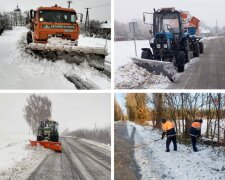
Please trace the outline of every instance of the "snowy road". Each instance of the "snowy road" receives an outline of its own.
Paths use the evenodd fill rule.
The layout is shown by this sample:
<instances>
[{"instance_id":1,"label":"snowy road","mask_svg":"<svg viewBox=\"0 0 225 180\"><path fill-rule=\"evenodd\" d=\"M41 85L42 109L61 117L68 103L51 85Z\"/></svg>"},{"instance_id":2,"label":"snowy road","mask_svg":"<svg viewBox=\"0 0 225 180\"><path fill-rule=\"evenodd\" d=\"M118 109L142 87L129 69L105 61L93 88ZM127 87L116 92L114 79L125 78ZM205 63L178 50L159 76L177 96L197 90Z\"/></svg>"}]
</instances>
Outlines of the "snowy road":
<instances>
[{"instance_id":1,"label":"snowy road","mask_svg":"<svg viewBox=\"0 0 225 180\"><path fill-rule=\"evenodd\" d=\"M46 59L42 59L33 56L25 52L26 41L26 37L25 37L27 30L25 27L17 27L13 30L6 30L0 37L0 89L76 89L75 85L69 81L66 77L71 76L77 76L82 83L87 82L93 86L97 89L109 89L110 87L111 81L109 77L101 72L91 67L87 63L83 63L79 65L75 64L70 64L66 63L64 59L54 62L50 61ZM105 46L105 40L96 38L89 38L80 36L80 44L84 46ZM105 58L110 63L111 58L110 55ZM110 42L109 40L107 47L110 53Z\"/></svg>"},{"instance_id":2,"label":"snowy road","mask_svg":"<svg viewBox=\"0 0 225 180\"><path fill-rule=\"evenodd\" d=\"M61 138L62 145L63 151L62 153L55 153L47 155L43 161L31 175L30 174L29 180L37 180L41 179L50 180L59 180L66 179L71 180L69 179L83 180L87 179L89 180L96 179L101 180L110 179L111 175L111 154L109 150L100 147L86 142L79 139L65 138Z\"/></svg>"},{"instance_id":3,"label":"snowy road","mask_svg":"<svg viewBox=\"0 0 225 180\"><path fill-rule=\"evenodd\" d=\"M115 166L114 164L115 170L115 177L114 175L115 180L126 179L133 180L140 179L141 177L139 168L136 163L134 157L134 151L132 150L134 147L134 141L135 129L133 129L131 138L129 136L126 123L120 122L119 123L115 123L115 153L114 151L115 157Z\"/></svg>"},{"instance_id":4,"label":"snowy road","mask_svg":"<svg viewBox=\"0 0 225 180\"><path fill-rule=\"evenodd\" d=\"M193 66L192 66L187 70L183 73L181 77L177 83L174 83L169 86L168 89L224 89L225 87L225 53L224 49L225 45L225 38L223 37L224 38L219 38L208 40L206 49L205 50L204 54L199 57L199 61Z\"/></svg>"}]
</instances>

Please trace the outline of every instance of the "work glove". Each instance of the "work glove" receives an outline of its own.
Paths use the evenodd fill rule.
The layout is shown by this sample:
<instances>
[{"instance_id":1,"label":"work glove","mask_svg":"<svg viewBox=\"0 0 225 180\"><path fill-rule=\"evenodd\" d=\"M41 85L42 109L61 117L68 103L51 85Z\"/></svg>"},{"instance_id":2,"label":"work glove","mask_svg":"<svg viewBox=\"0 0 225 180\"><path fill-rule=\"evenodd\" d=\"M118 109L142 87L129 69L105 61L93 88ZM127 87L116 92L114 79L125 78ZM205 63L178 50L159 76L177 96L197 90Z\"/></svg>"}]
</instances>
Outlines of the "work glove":
<instances>
[{"instance_id":1,"label":"work glove","mask_svg":"<svg viewBox=\"0 0 225 180\"><path fill-rule=\"evenodd\" d=\"M166 132L163 132L162 135L161 139L165 139L164 138L166 134Z\"/></svg>"}]
</instances>

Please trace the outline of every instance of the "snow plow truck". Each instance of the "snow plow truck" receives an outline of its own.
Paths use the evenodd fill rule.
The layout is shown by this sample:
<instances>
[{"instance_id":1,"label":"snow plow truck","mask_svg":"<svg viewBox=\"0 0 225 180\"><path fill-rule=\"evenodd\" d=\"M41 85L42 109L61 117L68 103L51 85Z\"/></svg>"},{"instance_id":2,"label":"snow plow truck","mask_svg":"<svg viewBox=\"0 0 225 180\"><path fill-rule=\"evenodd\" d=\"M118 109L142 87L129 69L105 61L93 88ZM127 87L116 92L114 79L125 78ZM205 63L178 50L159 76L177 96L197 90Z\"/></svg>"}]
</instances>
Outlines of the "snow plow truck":
<instances>
[{"instance_id":1,"label":"snow plow truck","mask_svg":"<svg viewBox=\"0 0 225 180\"><path fill-rule=\"evenodd\" d=\"M32 146L37 146L38 144L46 148L51 149L58 152L61 152L62 150L61 142L59 142L58 127L58 123L54 121L50 120L45 120L47 121L41 121L38 128L37 138L36 141L29 140Z\"/></svg>"},{"instance_id":2,"label":"snow plow truck","mask_svg":"<svg viewBox=\"0 0 225 180\"><path fill-rule=\"evenodd\" d=\"M100 70L104 70L104 65L105 57L108 53L105 47L86 47L78 46L78 40L80 32L79 23L83 22L82 21L83 15L70 8L63 8L56 5L51 7L40 7L35 10L30 10L29 17L29 32L27 32L27 44L26 50L30 53L34 53L40 57L49 59L54 61L60 59L65 59L69 63L75 63L79 64L85 61L89 62L89 65L96 68Z\"/></svg>"},{"instance_id":3,"label":"snow plow truck","mask_svg":"<svg viewBox=\"0 0 225 180\"><path fill-rule=\"evenodd\" d=\"M162 74L168 77L171 81L175 81L175 74L178 72L183 72L185 64L189 62L190 57L199 57L199 54L203 52L204 47L201 39L202 39L199 35L199 26L200 20L193 16L191 16L189 12L185 11L179 11L174 8L161 8L153 13L143 12L143 20L145 24L151 24L151 30L149 31L152 36L149 48L142 48L142 53L140 58L135 57L131 58L134 63L156 74ZM150 23L146 22L146 19L150 19Z\"/></svg>"}]
</instances>

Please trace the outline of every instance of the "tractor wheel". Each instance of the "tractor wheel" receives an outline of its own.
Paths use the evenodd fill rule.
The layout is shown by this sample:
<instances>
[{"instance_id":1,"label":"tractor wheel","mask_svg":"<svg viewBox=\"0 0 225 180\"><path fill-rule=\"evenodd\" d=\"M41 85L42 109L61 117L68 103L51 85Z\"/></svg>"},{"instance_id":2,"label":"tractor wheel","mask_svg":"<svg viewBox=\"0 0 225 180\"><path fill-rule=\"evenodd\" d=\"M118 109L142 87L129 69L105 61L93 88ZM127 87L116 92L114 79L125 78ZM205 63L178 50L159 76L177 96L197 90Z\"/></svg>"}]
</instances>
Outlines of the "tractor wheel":
<instances>
[{"instance_id":1,"label":"tractor wheel","mask_svg":"<svg viewBox=\"0 0 225 180\"><path fill-rule=\"evenodd\" d=\"M151 51L150 48L142 48L142 52L141 57L143 59L153 59L153 56Z\"/></svg>"},{"instance_id":2,"label":"tractor wheel","mask_svg":"<svg viewBox=\"0 0 225 180\"><path fill-rule=\"evenodd\" d=\"M199 46L200 54L203 54L204 52L204 46L203 42L199 42Z\"/></svg>"},{"instance_id":3,"label":"tractor wheel","mask_svg":"<svg viewBox=\"0 0 225 180\"><path fill-rule=\"evenodd\" d=\"M28 32L27 33L27 44L29 44L33 42L32 35L30 31Z\"/></svg>"},{"instance_id":4,"label":"tractor wheel","mask_svg":"<svg viewBox=\"0 0 225 180\"><path fill-rule=\"evenodd\" d=\"M189 52L189 43L188 38L185 43L185 63L189 63L190 59Z\"/></svg>"},{"instance_id":5,"label":"tractor wheel","mask_svg":"<svg viewBox=\"0 0 225 180\"><path fill-rule=\"evenodd\" d=\"M199 43L195 42L194 41L194 45L193 56L195 57L199 57Z\"/></svg>"},{"instance_id":6,"label":"tractor wheel","mask_svg":"<svg viewBox=\"0 0 225 180\"><path fill-rule=\"evenodd\" d=\"M176 58L176 62L178 70L178 73L184 72L185 60L186 59L185 56L185 52L183 51L179 51Z\"/></svg>"}]
</instances>

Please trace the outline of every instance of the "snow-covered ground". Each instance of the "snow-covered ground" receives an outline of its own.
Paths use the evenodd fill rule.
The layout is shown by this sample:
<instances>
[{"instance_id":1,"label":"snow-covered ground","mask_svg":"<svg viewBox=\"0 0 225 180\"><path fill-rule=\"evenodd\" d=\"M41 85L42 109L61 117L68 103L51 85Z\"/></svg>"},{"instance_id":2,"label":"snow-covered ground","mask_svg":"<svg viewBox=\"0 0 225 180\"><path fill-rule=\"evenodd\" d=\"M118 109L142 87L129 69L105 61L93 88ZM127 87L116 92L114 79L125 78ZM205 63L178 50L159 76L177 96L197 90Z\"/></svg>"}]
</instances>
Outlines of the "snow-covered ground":
<instances>
[{"instance_id":1,"label":"snow-covered ground","mask_svg":"<svg viewBox=\"0 0 225 180\"><path fill-rule=\"evenodd\" d=\"M164 140L154 141L161 138L161 133L158 131L151 128L152 127L138 125L128 121L127 124L127 129L130 136L135 127L135 134L134 138L135 144L135 158L137 162L141 169L142 179L159 179L190 180L194 179L199 180L220 180L224 179L225 175L225 156L223 148L216 148L209 147L202 145L197 145L200 151L196 153L193 152L191 146L186 146L178 143L178 151L176 152L172 150L168 153L165 152L166 137ZM173 145L171 144L171 150Z\"/></svg>"},{"instance_id":2,"label":"snow-covered ground","mask_svg":"<svg viewBox=\"0 0 225 180\"><path fill-rule=\"evenodd\" d=\"M29 139L33 139L35 137L28 135L30 134L22 133L11 133L1 132L0 135L0 179L3 180L9 180L7 179L16 180L22 180L27 179L27 178L30 174L40 163L45 157L47 154L52 153L50 150L45 149L41 147L32 147L29 143Z\"/></svg>"},{"instance_id":3,"label":"snow-covered ground","mask_svg":"<svg viewBox=\"0 0 225 180\"><path fill-rule=\"evenodd\" d=\"M43 59L36 58L26 53L24 50L26 43L26 37L25 37L27 30L25 27L17 27L13 30L5 31L1 37L0 35L0 52L1 56L0 69L0 88L3 89L75 89L74 85L67 80L63 75L70 75L75 74L83 80L88 80L92 82L98 87L102 89L110 89L110 78L91 67L86 63L80 65L74 64L69 64L62 60L54 62ZM80 45L99 46L105 46L105 39L89 38L81 36L79 43ZM110 51L110 41L108 41L107 44L108 51ZM110 54L106 59L110 62Z\"/></svg>"},{"instance_id":4,"label":"snow-covered ground","mask_svg":"<svg viewBox=\"0 0 225 180\"><path fill-rule=\"evenodd\" d=\"M90 144L92 144L96 146L100 147L109 151L111 151L111 147L110 144L99 143L99 142L94 141L82 138L78 138L81 140ZM78 137L70 136L61 136L64 137L75 138L75 139Z\"/></svg>"}]
</instances>

